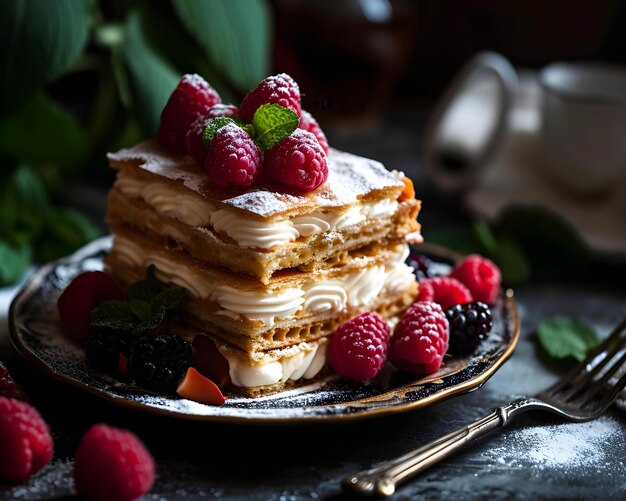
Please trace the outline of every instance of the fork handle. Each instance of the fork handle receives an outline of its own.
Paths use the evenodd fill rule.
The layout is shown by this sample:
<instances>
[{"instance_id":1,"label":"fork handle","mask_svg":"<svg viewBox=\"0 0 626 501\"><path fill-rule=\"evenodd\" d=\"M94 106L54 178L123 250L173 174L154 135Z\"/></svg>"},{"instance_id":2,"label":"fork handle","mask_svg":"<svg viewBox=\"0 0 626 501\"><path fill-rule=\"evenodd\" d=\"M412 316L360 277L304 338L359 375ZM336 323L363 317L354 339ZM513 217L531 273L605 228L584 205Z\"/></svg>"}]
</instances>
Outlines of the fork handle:
<instances>
[{"instance_id":1,"label":"fork handle","mask_svg":"<svg viewBox=\"0 0 626 501\"><path fill-rule=\"evenodd\" d=\"M361 494L376 496L391 496L395 491L397 485L428 468L472 441L490 432L507 424L513 416L536 407L534 399L520 399L501 407L496 408L492 413L430 443L395 459L386 462L379 466L345 478L342 483L343 487Z\"/></svg>"}]
</instances>

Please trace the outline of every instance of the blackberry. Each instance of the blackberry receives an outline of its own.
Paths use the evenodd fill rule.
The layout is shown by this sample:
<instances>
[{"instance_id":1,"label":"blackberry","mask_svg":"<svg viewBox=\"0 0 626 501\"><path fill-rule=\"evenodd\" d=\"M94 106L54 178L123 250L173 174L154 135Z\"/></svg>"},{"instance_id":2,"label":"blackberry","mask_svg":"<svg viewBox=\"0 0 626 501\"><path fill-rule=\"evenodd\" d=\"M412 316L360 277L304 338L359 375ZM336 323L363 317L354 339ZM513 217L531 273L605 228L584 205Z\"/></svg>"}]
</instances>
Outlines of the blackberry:
<instances>
[{"instance_id":1,"label":"blackberry","mask_svg":"<svg viewBox=\"0 0 626 501\"><path fill-rule=\"evenodd\" d=\"M422 254L414 254L412 253L407 260L407 264L413 268L414 272L418 281L433 277L432 270L433 262L429 258Z\"/></svg>"},{"instance_id":2,"label":"blackberry","mask_svg":"<svg viewBox=\"0 0 626 501\"><path fill-rule=\"evenodd\" d=\"M118 366L118 362L120 353L128 354L131 340L131 332L118 330L107 327L91 327L89 333L86 346L86 352L88 360L94 365L106 370L116 370Z\"/></svg>"},{"instance_id":3,"label":"blackberry","mask_svg":"<svg viewBox=\"0 0 626 501\"><path fill-rule=\"evenodd\" d=\"M485 339L491 330L493 318L489 307L483 302L478 301L470 303L454 305L446 310L446 314L449 324L450 332L448 353L455 355L467 355L473 352L478 346L483 339Z\"/></svg>"},{"instance_id":4,"label":"blackberry","mask_svg":"<svg viewBox=\"0 0 626 501\"><path fill-rule=\"evenodd\" d=\"M145 334L137 337L133 342L131 347L128 368L129 375L139 386L156 391L171 392L175 391L178 382L188 368L192 352L191 345L179 336L168 333L159 335Z\"/></svg>"}]
</instances>

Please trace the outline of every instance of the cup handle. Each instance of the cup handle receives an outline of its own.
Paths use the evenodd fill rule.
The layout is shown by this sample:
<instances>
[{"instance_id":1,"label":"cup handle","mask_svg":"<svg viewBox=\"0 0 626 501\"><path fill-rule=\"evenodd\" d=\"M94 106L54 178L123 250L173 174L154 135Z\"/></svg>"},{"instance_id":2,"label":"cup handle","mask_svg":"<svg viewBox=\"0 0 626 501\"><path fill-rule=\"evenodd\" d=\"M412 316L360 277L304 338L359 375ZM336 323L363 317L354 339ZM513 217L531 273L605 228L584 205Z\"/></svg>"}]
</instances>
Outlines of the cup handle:
<instances>
[{"instance_id":1,"label":"cup handle","mask_svg":"<svg viewBox=\"0 0 626 501\"><path fill-rule=\"evenodd\" d=\"M506 122L514 91L518 84L518 75L508 60L501 55L493 52L482 52L477 54L465 65L445 91L428 120L424 139L425 162L437 186L445 192L456 193L466 190L474 184L481 168L497 150L506 128ZM454 152L444 150L445 138L442 137L444 120L454 105L464 93L468 83L479 76L492 78L497 84L497 95L495 121L479 149L470 155L460 153L455 157Z\"/></svg>"}]
</instances>

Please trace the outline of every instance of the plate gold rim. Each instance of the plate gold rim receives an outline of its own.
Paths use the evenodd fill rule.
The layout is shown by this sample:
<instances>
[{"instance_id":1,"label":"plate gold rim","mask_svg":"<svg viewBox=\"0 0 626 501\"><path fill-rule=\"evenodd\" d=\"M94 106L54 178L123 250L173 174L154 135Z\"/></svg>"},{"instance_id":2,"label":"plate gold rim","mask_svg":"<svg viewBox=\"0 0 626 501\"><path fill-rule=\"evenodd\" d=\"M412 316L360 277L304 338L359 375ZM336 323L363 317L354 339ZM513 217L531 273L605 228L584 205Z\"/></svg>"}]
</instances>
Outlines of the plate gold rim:
<instances>
[{"instance_id":1,"label":"plate gold rim","mask_svg":"<svg viewBox=\"0 0 626 501\"><path fill-rule=\"evenodd\" d=\"M348 422L408 412L420 408L478 389L510 358L518 343L521 331L521 323L512 288L504 291L505 310L511 315L512 330L510 334L511 339L505 351L482 373L465 381L412 402L401 402L395 405L369 409L365 408L357 413L334 413L292 417L253 417L187 414L150 406L118 396L99 388L95 388L63 374L56 372L25 345L17 331L16 318L16 310L21 301L40 285L43 278L56 267L64 263L73 261L83 254L88 254L92 248L98 248L108 237L104 237L91 243L69 256L46 264L36 269L12 301L9 310L9 334L12 342L18 352L37 368L55 380L87 392L121 407L184 420L244 425L250 424L254 425L303 424ZM443 247L424 244L420 244L420 248L456 262L460 255ZM349 407L360 400L354 400L324 407ZM418 381L414 381L386 393L396 392L413 385Z\"/></svg>"}]
</instances>

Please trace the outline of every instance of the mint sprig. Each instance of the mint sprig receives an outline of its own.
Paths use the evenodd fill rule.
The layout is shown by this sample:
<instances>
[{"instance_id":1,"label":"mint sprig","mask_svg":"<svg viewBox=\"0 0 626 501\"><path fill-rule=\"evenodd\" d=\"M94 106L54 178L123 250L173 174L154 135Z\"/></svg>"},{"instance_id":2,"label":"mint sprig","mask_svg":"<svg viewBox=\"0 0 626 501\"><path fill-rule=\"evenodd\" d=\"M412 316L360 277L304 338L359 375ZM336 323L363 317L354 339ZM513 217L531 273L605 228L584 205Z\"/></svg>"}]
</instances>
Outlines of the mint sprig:
<instances>
[{"instance_id":1,"label":"mint sprig","mask_svg":"<svg viewBox=\"0 0 626 501\"><path fill-rule=\"evenodd\" d=\"M206 122L203 134L203 141L206 146L209 147L217 131L228 124L233 124L237 125L241 127L241 123L229 117L219 117L210 119Z\"/></svg>"},{"instance_id":2,"label":"mint sprig","mask_svg":"<svg viewBox=\"0 0 626 501\"><path fill-rule=\"evenodd\" d=\"M292 133L299 126L299 119L297 114L291 110L278 104L272 103L262 105L255 111L252 122L254 129L254 140L263 152L275 146Z\"/></svg>"},{"instance_id":3,"label":"mint sprig","mask_svg":"<svg viewBox=\"0 0 626 501\"><path fill-rule=\"evenodd\" d=\"M134 336L159 327L165 319L167 313L177 308L187 292L181 287L174 287L163 289L159 286L155 276L155 268L152 264L148 269L146 279L135 283L130 288L126 300L111 300L103 302L92 311L90 323L92 327L101 327L124 331L132 331Z\"/></svg>"},{"instance_id":4,"label":"mint sprig","mask_svg":"<svg viewBox=\"0 0 626 501\"><path fill-rule=\"evenodd\" d=\"M537 329L538 340L548 355L557 359L563 359L572 357L579 361L583 361L588 352L598 344L600 340L595 330L590 326L578 320L562 316L557 316L542 322Z\"/></svg>"},{"instance_id":5,"label":"mint sprig","mask_svg":"<svg viewBox=\"0 0 626 501\"><path fill-rule=\"evenodd\" d=\"M208 148L218 130L229 124L234 124L242 129L251 136L260 150L264 152L280 143L284 139L292 133L299 126L299 119L297 114L291 110L278 104L272 103L261 105L257 110L253 117L252 124L243 123L238 117L219 117L207 120L203 133L203 142Z\"/></svg>"}]
</instances>

